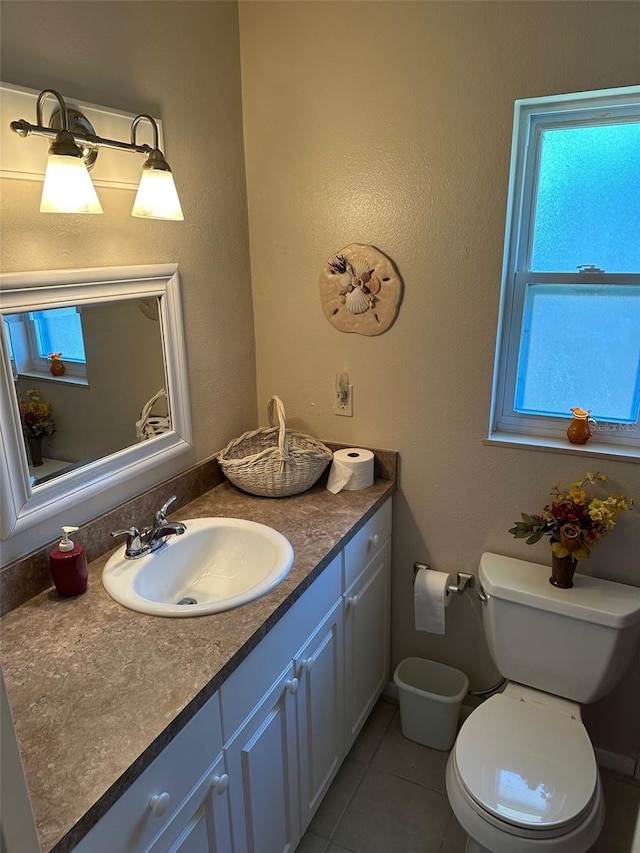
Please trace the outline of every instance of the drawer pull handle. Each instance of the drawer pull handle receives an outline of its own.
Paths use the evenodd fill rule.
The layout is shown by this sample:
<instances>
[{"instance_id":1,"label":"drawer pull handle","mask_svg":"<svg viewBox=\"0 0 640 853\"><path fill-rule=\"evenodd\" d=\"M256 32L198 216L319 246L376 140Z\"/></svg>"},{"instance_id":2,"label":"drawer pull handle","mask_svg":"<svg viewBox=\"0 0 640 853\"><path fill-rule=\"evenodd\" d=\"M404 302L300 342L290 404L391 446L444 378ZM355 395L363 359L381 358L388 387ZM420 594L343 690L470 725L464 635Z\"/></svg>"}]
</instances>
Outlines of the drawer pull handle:
<instances>
[{"instance_id":1,"label":"drawer pull handle","mask_svg":"<svg viewBox=\"0 0 640 853\"><path fill-rule=\"evenodd\" d=\"M379 534L375 534L369 537L369 544L374 548L378 546L379 542Z\"/></svg>"},{"instance_id":2,"label":"drawer pull handle","mask_svg":"<svg viewBox=\"0 0 640 853\"><path fill-rule=\"evenodd\" d=\"M166 813L170 804L170 795L166 792L153 795L150 800L149 805L155 816L160 817Z\"/></svg>"},{"instance_id":3,"label":"drawer pull handle","mask_svg":"<svg viewBox=\"0 0 640 853\"><path fill-rule=\"evenodd\" d=\"M313 657L301 660L301 673L308 673L311 671L314 661Z\"/></svg>"},{"instance_id":4,"label":"drawer pull handle","mask_svg":"<svg viewBox=\"0 0 640 853\"><path fill-rule=\"evenodd\" d=\"M224 773L225 774L214 776L212 780L212 785L213 789L216 794L223 794L227 790L229 782L229 778L228 774Z\"/></svg>"},{"instance_id":5,"label":"drawer pull handle","mask_svg":"<svg viewBox=\"0 0 640 853\"><path fill-rule=\"evenodd\" d=\"M357 594L352 596L347 597L347 603L350 607L354 607L357 605L359 598Z\"/></svg>"},{"instance_id":6,"label":"drawer pull handle","mask_svg":"<svg viewBox=\"0 0 640 853\"><path fill-rule=\"evenodd\" d=\"M299 679L294 677L293 679L287 681L285 685L287 691L291 694L296 694L299 686Z\"/></svg>"}]
</instances>

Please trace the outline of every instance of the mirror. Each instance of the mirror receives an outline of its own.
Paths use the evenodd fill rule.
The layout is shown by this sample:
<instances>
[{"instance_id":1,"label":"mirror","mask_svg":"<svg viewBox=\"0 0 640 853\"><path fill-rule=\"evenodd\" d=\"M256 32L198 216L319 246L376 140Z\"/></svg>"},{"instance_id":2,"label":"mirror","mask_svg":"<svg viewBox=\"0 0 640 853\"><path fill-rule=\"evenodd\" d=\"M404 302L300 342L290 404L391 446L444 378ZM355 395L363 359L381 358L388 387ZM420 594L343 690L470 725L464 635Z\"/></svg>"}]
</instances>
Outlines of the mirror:
<instances>
[{"instance_id":1,"label":"mirror","mask_svg":"<svg viewBox=\"0 0 640 853\"><path fill-rule=\"evenodd\" d=\"M70 505L105 488L105 477L109 476L109 486L154 467L166 456L189 450L191 439L186 369L177 264L8 274L0 275L0 304L2 323L1 425L2 429L2 539L62 509L61 502Z\"/></svg>"}]
</instances>

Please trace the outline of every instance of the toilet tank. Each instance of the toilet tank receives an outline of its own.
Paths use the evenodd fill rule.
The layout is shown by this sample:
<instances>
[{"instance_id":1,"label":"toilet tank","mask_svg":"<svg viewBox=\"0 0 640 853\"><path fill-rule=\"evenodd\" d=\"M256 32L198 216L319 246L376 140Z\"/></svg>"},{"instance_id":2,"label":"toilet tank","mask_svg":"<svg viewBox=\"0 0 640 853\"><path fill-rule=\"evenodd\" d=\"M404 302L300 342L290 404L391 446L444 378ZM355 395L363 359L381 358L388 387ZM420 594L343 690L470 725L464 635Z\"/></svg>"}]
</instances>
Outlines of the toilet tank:
<instances>
[{"instance_id":1,"label":"toilet tank","mask_svg":"<svg viewBox=\"0 0 640 853\"><path fill-rule=\"evenodd\" d=\"M500 673L508 679L552 694L582 703L593 702L610 692L624 675L640 642L640 588L576 573L572 589L558 589L549 583L550 567L489 553L484 553L480 560L479 579L487 599L482 606L484 629L490 653Z\"/></svg>"}]
</instances>

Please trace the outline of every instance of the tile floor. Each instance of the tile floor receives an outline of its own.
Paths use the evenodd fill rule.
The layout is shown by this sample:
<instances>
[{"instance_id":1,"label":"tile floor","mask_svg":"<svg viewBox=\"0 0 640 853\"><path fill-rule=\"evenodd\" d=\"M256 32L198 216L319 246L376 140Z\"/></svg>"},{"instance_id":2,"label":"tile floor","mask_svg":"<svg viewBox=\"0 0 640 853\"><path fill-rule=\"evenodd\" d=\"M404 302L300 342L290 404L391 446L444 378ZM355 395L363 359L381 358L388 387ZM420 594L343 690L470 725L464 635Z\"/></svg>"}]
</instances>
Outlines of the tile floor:
<instances>
[{"instance_id":1,"label":"tile floor","mask_svg":"<svg viewBox=\"0 0 640 853\"><path fill-rule=\"evenodd\" d=\"M448 755L405 739L401 733L398 706L381 700L376 706L340 770L298 848L296 853L464 853L466 839L448 804L445 785L445 768ZM604 772L603 782L607 807L607 818L602 834L590 853L640 853L640 784Z\"/></svg>"}]
</instances>

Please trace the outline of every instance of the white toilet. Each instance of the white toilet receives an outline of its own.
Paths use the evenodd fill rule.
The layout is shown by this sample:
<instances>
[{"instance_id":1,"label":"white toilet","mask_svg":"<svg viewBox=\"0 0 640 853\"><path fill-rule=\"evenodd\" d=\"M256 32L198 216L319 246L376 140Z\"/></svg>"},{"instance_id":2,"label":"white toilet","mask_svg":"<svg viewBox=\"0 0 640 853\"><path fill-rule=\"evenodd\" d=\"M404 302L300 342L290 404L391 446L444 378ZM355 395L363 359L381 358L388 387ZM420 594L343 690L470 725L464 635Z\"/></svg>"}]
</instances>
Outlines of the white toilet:
<instances>
[{"instance_id":1,"label":"white toilet","mask_svg":"<svg viewBox=\"0 0 640 853\"><path fill-rule=\"evenodd\" d=\"M479 574L483 601L483 622L490 653L500 673L507 679L506 690L482 703L463 724L449 758L446 775L447 794L455 815L468 836L467 853L585 853L595 841L604 822L604 803L594 752L581 718L580 703L593 702L610 692L626 671L640 641L640 588L576 574L573 589L557 589L548 582L549 568L485 552L481 559Z\"/></svg>"}]
</instances>

